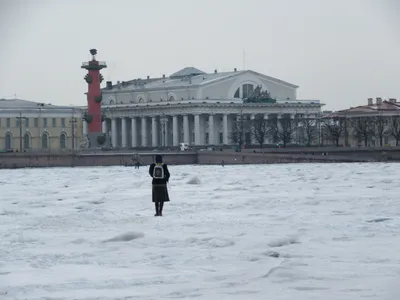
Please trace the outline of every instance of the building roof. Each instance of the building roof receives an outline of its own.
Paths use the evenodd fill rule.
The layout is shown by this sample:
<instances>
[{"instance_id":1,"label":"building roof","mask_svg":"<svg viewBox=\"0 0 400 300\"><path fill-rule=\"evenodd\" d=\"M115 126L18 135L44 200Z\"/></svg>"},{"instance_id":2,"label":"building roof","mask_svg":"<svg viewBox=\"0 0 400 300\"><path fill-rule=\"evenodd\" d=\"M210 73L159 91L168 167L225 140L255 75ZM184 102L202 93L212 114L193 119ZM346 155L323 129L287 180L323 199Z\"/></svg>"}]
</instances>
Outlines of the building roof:
<instances>
[{"instance_id":1,"label":"building roof","mask_svg":"<svg viewBox=\"0 0 400 300\"><path fill-rule=\"evenodd\" d=\"M206 73L194 67L188 67L178 71L167 77L149 79L136 79L128 81L124 81L119 84L119 89L124 90L139 90L146 89L153 90L167 88L193 87L205 85L222 80L238 76L241 74L249 72L255 74L255 75L264 77L269 80L286 85L297 88L298 86L281 80L252 71L248 70L225 72L220 72ZM112 86L113 88L118 86L118 84ZM107 90L107 88L103 88L103 90Z\"/></svg>"},{"instance_id":2,"label":"building roof","mask_svg":"<svg viewBox=\"0 0 400 300\"><path fill-rule=\"evenodd\" d=\"M70 106L60 106L31 101L19 99L0 99L0 109L34 109L43 108L50 109L54 109L73 108Z\"/></svg>"},{"instance_id":3,"label":"building roof","mask_svg":"<svg viewBox=\"0 0 400 300\"><path fill-rule=\"evenodd\" d=\"M170 78L181 78L186 76L190 76L197 75L206 74L206 73L194 67L187 67L185 68L180 70L176 72L171 75L170 74Z\"/></svg>"},{"instance_id":4,"label":"building roof","mask_svg":"<svg viewBox=\"0 0 400 300\"><path fill-rule=\"evenodd\" d=\"M344 113L348 114L353 113L365 113L386 112L400 112L400 103L398 103L394 101L390 101L382 100L384 101L374 103L370 105L366 105L362 106L352 107L348 109L338 111L337 113L340 114L344 114Z\"/></svg>"}]
</instances>

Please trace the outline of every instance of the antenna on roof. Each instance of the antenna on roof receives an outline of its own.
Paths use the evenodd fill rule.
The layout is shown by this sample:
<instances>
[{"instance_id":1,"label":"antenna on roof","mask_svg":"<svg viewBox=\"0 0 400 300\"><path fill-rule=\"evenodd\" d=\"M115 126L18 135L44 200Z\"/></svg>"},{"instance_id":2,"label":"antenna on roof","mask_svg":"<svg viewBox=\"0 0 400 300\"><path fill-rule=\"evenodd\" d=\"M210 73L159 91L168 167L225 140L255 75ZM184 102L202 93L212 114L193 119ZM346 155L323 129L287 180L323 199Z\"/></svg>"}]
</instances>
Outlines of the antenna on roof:
<instances>
[{"instance_id":1,"label":"antenna on roof","mask_svg":"<svg viewBox=\"0 0 400 300\"><path fill-rule=\"evenodd\" d=\"M243 70L246 70L246 66L245 55L245 50L243 47L243 54L242 52L243 60Z\"/></svg>"}]
</instances>

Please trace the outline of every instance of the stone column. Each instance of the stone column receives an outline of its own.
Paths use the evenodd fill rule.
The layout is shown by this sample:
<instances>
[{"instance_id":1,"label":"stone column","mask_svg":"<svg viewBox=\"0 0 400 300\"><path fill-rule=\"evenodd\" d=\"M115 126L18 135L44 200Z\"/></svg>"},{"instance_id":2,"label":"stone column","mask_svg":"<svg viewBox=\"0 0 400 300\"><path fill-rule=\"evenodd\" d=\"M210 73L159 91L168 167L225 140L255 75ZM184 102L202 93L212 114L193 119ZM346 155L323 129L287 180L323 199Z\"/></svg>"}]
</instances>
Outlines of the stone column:
<instances>
[{"instance_id":1,"label":"stone column","mask_svg":"<svg viewBox=\"0 0 400 300\"><path fill-rule=\"evenodd\" d=\"M179 144L178 126L178 117L179 116L175 115L173 117L172 115L173 127L173 146L178 146Z\"/></svg>"},{"instance_id":2,"label":"stone column","mask_svg":"<svg viewBox=\"0 0 400 300\"><path fill-rule=\"evenodd\" d=\"M158 137L157 122L156 117L153 116L152 119L152 145L153 147L157 147L158 145Z\"/></svg>"},{"instance_id":3,"label":"stone column","mask_svg":"<svg viewBox=\"0 0 400 300\"><path fill-rule=\"evenodd\" d=\"M196 114L195 116L194 114L194 125L195 141L195 145L201 145L200 134L200 115Z\"/></svg>"},{"instance_id":4,"label":"stone column","mask_svg":"<svg viewBox=\"0 0 400 300\"><path fill-rule=\"evenodd\" d=\"M189 144L190 143L189 128L189 122L188 115L183 115L183 125L184 137L184 141L182 142L187 143Z\"/></svg>"},{"instance_id":5,"label":"stone column","mask_svg":"<svg viewBox=\"0 0 400 300\"><path fill-rule=\"evenodd\" d=\"M164 128L165 132L165 134L163 133L165 137L165 146L167 147L169 142L168 135L168 117L166 117L165 120Z\"/></svg>"},{"instance_id":6,"label":"stone column","mask_svg":"<svg viewBox=\"0 0 400 300\"><path fill-rule=\"evenodd\" d=\"M147 147L147 122L146 117L142 117L141 120L141 127L142 143L142 147Z\"/></svg>"},{"instance_id":7,"label":"stone column","mask_svg":"<svg viewBox=\"0 0 400 300\"><path fill-rule=\"evenodd\" d=\"M223 117L223 144L228 145L229 141L228 132L228 114L224 114Z\"/></svg>"},{"instance_id":8,"label":"stone column","mask_svg":"<svg viewBox=\"0 0 400 300\"><path fill-rule=\"evenodd\" d=\"M210 114L209 117L209 124L208 128L209 142L207 142L211 145L215 145L214 129L214 114Z\"/></svg>"},{"instance_id":9,"label":"stone column","mask_svg":"<svg viewBox=\"0 0 400 300\"><path fill-rule=\"evenodd\" d=\"M126 118L122 117L121 120L121 129L122 133L121 142L121 146L122 148L126 148L127 146L127 125Z\"/></svg>"},{"instance_id":10,"label":"stone column","mask_svg":"<svg viewBox=\"0 0 400 300\"><path fill-rule=\"evenodd\" d=\"M105 119L102 123L102 132L103 134L107 134L107 122Z\"/></svg>"},{"instance_id":11,"label":"stone column","mask_svg":"<svg viewBox=\"0 0 400 300\"><path fill-rule=\"evenodd\" d=\"M283 134L283 129L281 119L283 118L282 114L278 114L277 117L277 127L278 133L277 135L278 143L283 143L283 140L281 138Z\"/></svg>"},{"instance_id":12,"label":"stone column","mask_svg":"<svg viewBox=\"0 0 400 300\"><path fill-rule=\"evenodd\" d=\"M297 143L298 141L298 124L296 124L296 114L291 114L289 115L290 121L290 126L294 127L295 128L292 132L290 139L290 143Z\"/></svg>"},{"instance_id":13,"label":"stone column","mask_svg":"<svg viewBox=\"0 0 400 300\"><path fill-rule=\"evenodd\" d=\"M131 145L133 148L137 147L137 119L135 118L131 118Z\"/></svg>"},{"instance_id":14,"label":"stone column","mask_svg":"<svg viewBox=\"0 0 400 300\"><path fill-rule=\"evenodd\" d=\"M112 147L117 147L117 120L118 119L114 118L112 119L111 120L111 135Z\"/></svg>"},{"instance_id":15,"label":"stone column","mask_svg":"<svg viewBox=\"0 0 400 300\"><path fill-rule=\"evenodd\" d=\"M86 120L84 120L82 121L83 129L83 134L85 137L88 133L88 124Z\"/></svg>"},{"instance_id":16,"label":"stone column","mask_svg":"<svg viewBox=\"0 0 400 300\"><path fill-rule=\"evenodd\" d=\"M251 114L250 117L251 122L250 125L250 132L251 144L254 145L258 144L258 142L254 133L255 133L253 126L255 125L255 119L256 121L255 114Z\"/></svg>"},{"instance_id":17,"label":"stone column","mask_svg":"<svg viewBox=\"0 0 400 300\"><path fill-rule=\"evenodd\" d=\"M264 144L269 144L271 139L271 134L267 134L265 138ZM264 117L263 117L265 121L267 124L267 126L269 126L268 124L269 120L269 116L268 114L264 114Z\"/></svg>"}]
</instances>

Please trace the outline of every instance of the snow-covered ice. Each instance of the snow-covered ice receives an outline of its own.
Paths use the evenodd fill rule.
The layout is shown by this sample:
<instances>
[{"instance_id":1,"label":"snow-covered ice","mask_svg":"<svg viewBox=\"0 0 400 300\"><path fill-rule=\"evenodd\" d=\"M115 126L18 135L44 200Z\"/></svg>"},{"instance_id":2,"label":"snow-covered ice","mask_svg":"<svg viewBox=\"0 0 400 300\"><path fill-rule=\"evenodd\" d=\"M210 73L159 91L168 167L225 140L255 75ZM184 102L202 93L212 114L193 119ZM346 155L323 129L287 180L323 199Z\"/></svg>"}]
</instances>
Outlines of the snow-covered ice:
<instances>
[{"instance_id":1,"label":"snow-covered ice","mask_svg":"<svg viewBox=\"0 0 400 300\"><path fill-rule=\"evenodd\" d=\"M171 201L164 206L164 217L154 217L154 209L151 200L151 183L147 168L110 167L0 170L0 299L205 299L209 300L238 299L291 299L300 300L323 299L368 299L395 300L400 298L400 164L371 163L367 164L309 164L222 166L170 166L171 178L169 189Z\"/></svg>"}]
</instances>

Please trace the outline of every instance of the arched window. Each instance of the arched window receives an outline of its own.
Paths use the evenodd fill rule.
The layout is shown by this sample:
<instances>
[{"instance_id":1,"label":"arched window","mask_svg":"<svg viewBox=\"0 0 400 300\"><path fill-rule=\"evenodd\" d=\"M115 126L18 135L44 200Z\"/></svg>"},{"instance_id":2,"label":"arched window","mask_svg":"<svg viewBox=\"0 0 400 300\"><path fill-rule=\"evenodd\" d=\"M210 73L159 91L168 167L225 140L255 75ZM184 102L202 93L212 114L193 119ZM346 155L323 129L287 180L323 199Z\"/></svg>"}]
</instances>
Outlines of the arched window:
<instances>
[{"instance_id":1,"label":"arched window","mask_svg":"<svg viewBox=\"0 0 400 300\"><path fill-rule=\"evenodd\" d=\"M30 149L30 136L27 132L24 136L23 142L24 144L24 149Z\"/></svg>"},{"instance_id":2,"label":"arched window","mask_svg":"<svg viewBox=\"0 0 400 300\"><path fill-rule=\"evenodd\" d=\"M60 149L65 149L66 147L66 135L65 133L61 133L60 138Z\"/></svg>"},{"instance_id":3,"label":"arched window","mask_svg":"<svg viewBox=\"0 0 400 300\"><path fill-rule=\"evenodd\" d=\"M42 148L44 149L48 149L48 142L49 138L47 133L43 133L42 136Z\"/></svg>"},{"instance_id":4,"label":"arched window","mask_svg":"<svg viewBox=\"0 0 400 300\"><path fill-rule=\"evenodd\" d=\"M255 87L251 84L244 84L242 87L242 98L245 99L249 97L253 94L254 88Z\"/></svg>"},{"instance_id":5,"label":"arched window","mask_svg":"<svg viewBox=\"0 0 400 300\"><path fill-rule=\"evenodd\" d=\"M168 101L174 101L175 100L173 96L170 96L168 99Z\"/></svg>"},{"instance_id":6,"label":"arched window","mask_svg":"<svg viewBox=\"0 0 400 300\"><path fill-rule=\"evenodd\" d=\"M109 102L109 105L114 105L115 103L115 102L112 98Z\"/></svg>"},{"instance_id":7,"label":"arched window","mask_svg":"<svg viewBox=\"0 0 400 300\"><path fill-rule=\"evenodd\" d=\"M144 103L144 100L141 96L138 101L140 103Z\"/></svg>"},{"instance_id":8,"label":"arched window","mask_svg":"<svg viewBox=\"0 0 400 300\"><path fill-rule=\"evenodd\" d=\"M5 136L5 149L12 149L12 135L9 133L8 132Z\"/></svg>"},{"instance_id":9,"label":"arched window","mask_svg":"<svg viewBox=\"0 0 400 300\"><path fill-rule=\"evenodd\" d=\"M235 93L234 96L234 98L240 98L240 88L238 88Z\"/></svg>"}]
</instances>

